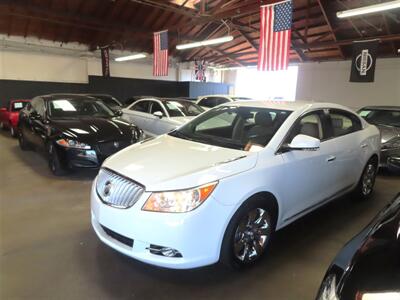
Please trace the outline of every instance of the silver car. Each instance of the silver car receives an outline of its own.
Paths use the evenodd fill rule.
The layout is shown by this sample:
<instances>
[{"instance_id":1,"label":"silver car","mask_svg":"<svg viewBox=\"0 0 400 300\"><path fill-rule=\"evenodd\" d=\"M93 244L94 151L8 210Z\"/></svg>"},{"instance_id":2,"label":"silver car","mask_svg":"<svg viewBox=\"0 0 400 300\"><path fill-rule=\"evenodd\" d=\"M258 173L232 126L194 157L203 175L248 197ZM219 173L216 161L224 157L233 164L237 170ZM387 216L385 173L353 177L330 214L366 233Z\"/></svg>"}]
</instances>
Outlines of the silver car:
<instances>
[{"instance_id":1,"label":"silver car","mask_svg":"<svg viewBox=\"0 0 400 300\"><path fill-rule=\"evenodd\" d=\"M192 119L203 112L205 110L193 102L181 99L167 98L159 98L151 97L138 100L126 108L122 109L123 114L123 118L133 123L143 130L146 136L155 136L167 133L173 130Z\"/></svg>"},{"instance_id":2,"label":"silver car","mask_svg":"<svg viewBox=\"0 0 400 300\"><path fill-rule=\"evenodd\" d=\"M370 123L377 126L381 134L381 150L380 167L386 168L392 171L400 172L400 106L369 106L363 108L358 111L358 114Z\"/></svg>"}]
</instances>

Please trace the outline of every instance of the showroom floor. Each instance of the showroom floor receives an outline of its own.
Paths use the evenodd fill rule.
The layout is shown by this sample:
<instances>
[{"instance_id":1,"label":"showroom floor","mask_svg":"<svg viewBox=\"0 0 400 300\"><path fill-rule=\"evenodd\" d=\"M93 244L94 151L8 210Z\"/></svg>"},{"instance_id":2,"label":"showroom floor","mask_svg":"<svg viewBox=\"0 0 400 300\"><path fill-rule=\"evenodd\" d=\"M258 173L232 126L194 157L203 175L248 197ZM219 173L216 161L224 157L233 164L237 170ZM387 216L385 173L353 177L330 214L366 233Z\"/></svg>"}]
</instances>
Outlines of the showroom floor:
<instances>
[{"instance_id":1,"label":"showroom floor","mask_svg":"<svg viewBox=\"0 0 400 300\"><path fill-rule=\"evenodd\" d=\"M186 299L202 298L224 299L313 299L326 269L338 250L372 218L400 189L400 177L379 175L374 196L369 202L361 203L347 197L334 202L284 229L277 234L269 257L252 269L242 272L227 271L218 265L196 270L178 271L161 269L139 263L116 252L100 243L91 228L89 220L89 190L95 172L88 172L58 178L51 175L43 157L34 152L23 152L19 149L17 141L8 137L8 133L0 132L1 195L0 206L0 299L17 299L21 298L40 299Z\"/></svg>"}]
</instances>

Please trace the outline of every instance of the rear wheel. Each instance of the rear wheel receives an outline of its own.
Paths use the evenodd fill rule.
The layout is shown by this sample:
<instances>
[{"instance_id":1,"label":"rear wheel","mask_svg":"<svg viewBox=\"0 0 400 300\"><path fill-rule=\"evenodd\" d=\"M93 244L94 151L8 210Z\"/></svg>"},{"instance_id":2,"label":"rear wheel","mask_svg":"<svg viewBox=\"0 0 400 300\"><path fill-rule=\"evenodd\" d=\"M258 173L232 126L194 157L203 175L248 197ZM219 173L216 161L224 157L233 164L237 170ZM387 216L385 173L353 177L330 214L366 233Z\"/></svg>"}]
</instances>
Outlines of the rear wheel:
<instances>
[{"instance_id":1,"label":"rear wheel","mask_svg":"<svg viewBox=\"0 0 400 300\"><path fill-rule=\"evenodd\" d=\"M60 161L59 156L57 152L52 144L49 144L47 148L48 150L48 164L51 171L54 175L59 176L64 175L66 172L64 168L62 166Z\"/></svg>"},{"instance_id":2,"label":"rear wheel","mask_svg":"<svg viewBox=\"0 0 400 300\"><path fill-rule=\"evenodd\" d=\"M355 193L356 197L362 200L368 199L371 195L373 191L374 186L378 168L378 163L376 159L377 158L371 158L366 165L363 171L362 175L358 184L355 190Z\"/></svg>"},{"instance_id":3,"label":"rear wheel","mask_svg":"<svg viewBox=\"0 0 400 300\"><path fill-rule=\"evenodd\" d=\"M26 140L22 132L23 131L19 132L18 136L19 144L21 150L26 151L31 149L31 147L27 141Z\"/></svg>"},{"instance_id":4,"label":"rear wheel","mask_svg":"<svg viewBox=\"0 0 400 300\"><path fill-rule=\"evenodd\" d=\"M11 125L10 132L10 133L12 137L16 137L17 135L17 130L12 126Z\"/></svg>"},{"instance_id":5,"label":"rear wheel","mask_svg":"<svg viewBox=\"0 0 400 300\"><path fill-rule=\"evenodd\" d=\"M268 247L274 231L274 218L273 213L268 204L266 204L264 199L253 199L243 205L235 214L229 224L225 234L221 250L220 261L227 266L235 268L241 268L251 266L265 254Z\"/></svg>"}]
</instances>

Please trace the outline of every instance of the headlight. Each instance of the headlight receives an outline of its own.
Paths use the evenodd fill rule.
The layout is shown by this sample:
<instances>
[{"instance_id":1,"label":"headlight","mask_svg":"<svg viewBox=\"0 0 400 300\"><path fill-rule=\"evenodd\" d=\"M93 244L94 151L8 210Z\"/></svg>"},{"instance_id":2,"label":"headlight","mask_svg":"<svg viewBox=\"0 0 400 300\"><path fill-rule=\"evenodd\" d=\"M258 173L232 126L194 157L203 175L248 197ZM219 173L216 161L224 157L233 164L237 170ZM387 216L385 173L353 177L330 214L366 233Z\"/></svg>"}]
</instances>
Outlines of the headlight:
<instances>
[{"instance_id":1,"label":"headlight","mask_svg":"<svg viewBox=\"0 0 400 300\"><path fill-rule=\"evenodd\" d=\"M393 138L382 145L382 149L389 149L396 148L400 148L400 138L396 137L398 138Z\"/></svg>"},{"instance_id":2,"label":"headlight","mask_svg":"<svg viewBox=\"0 0 400 300\"><path fill-rule=\"evenodd\" d=\"M142 210L148 211L161 212L179 213L192 211L203 203L210 195L215 188L218 182L214 182L195 188L186 190L163 192L156 192L151 194L151 195L142 208Z\"/></svg>"},{"instance_id":3,"label":"headlight","mask_svg":"<svg viewBox=\"0 0 400 300\"><path fill-rule=\"evenodd\" d=\"M57 144L64 147L68 148L83 149L90 149L92 148L88 145L75 140L64 138L56 141Z\"/></svg>"}]
</instances>

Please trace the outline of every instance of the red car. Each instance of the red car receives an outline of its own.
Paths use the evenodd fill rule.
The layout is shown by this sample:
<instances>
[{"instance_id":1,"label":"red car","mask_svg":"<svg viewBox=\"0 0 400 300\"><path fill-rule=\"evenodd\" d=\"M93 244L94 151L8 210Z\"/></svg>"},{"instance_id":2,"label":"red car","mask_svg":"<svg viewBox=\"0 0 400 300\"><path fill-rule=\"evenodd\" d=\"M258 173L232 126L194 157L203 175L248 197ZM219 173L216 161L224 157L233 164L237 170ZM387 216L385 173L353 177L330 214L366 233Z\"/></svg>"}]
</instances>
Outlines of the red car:
<instances>
[{"instance_id":1,"label":"red car","mask_svg":"<svg viewBox=\"0 0 400 300\"><path fill-rule=\"evenodd\" d=\"M21 99L17 99L15 100L11 100L8 102L6 107L4 107L0 108L0 128L3 129L9 128L12 136L14 137L17 135L17 131L19 118L19 111L25 107L27 103L28 103L32 100Z\"/></svg>"}]
</instances>

